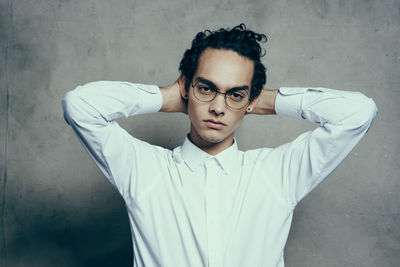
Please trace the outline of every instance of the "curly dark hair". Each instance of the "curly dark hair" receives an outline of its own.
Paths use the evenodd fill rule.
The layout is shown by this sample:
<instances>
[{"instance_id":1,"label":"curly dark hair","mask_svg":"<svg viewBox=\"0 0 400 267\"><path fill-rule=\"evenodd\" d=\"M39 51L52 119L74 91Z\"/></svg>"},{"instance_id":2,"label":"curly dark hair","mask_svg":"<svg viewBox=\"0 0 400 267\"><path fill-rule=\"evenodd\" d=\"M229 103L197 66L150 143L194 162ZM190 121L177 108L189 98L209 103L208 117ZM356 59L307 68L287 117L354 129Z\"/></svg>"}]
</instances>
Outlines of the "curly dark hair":
<instances>
[{"instance_id":1,"label":"curly dark hair","mask_svg":"<svg viewBox=\"0 0 400 267\"><path fill-rule=\"evenodd\" d=\"M261 48L259 42L265 43L267 39L266 35L257 33L246 29L246 25L243 23L231 29L227 28L221 28L215 31L206 30L197 34L192 42L192 47L186 50L180 63L179 70L186 80L185 89L187 92L192 82L193 77L197 71L199 59L203 51L207 48L223 49L232 50L245 57L251 59L254 63L254 73L251 86L250 95L250 100L252 100L258 96L266 82L266 69L259 59L265 55L265 50Z\"/></svg>"}]
</instances>

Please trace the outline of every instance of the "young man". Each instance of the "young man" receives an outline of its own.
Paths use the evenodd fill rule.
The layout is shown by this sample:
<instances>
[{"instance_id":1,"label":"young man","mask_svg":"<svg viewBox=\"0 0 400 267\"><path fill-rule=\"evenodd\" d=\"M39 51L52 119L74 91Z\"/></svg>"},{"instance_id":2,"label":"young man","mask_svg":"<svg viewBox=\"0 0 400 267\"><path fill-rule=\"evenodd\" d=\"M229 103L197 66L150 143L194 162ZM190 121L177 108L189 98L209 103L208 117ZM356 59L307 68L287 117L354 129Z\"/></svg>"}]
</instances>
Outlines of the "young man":
<instances>
[{"instance_id":1,"label":"young man","mask_svg":"<svg viewBox=\"0 0 400 267\"><path fill-rule=\"evenodd\" d=\"M131 228L134 252L134 266L180 266L184 267L207 266L250 266L284 266L283 255L295 205L319 184L352 150L369 128L377 112L374 102L362 94L321 88L281 88L277 90L261 90L265 83L265 69L260 60L262 54L259 42L265 40L265 36L248 30L242 24L232 29L223 29L213 32L208 31L197 33L191 48L186 51L180 65L181 76L173 85L161 88L156 86L121 82L102 81L87 84L67 93L62 102L65 117L92 158L107 178L121 194L127 206ZM244 152L239 150L234 135L247 113L285 115L308 120L320 124L315 130L304 133L291 142L275 148L261 148ZM119 126L114 119L158 111L187 113L191 123L190 132L182 145L171 151L136 139Z\"/></svg>"}]
</instances>

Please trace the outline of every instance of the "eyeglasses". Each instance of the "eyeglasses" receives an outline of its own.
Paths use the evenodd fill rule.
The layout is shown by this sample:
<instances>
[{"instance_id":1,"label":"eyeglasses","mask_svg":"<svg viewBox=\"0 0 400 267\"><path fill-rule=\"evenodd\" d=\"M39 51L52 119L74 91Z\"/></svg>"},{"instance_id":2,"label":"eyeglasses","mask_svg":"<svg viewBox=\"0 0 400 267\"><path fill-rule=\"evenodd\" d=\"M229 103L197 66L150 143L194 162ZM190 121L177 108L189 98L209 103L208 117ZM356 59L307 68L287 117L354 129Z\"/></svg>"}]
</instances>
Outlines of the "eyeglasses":
<instances>
[{"instance_id":1,"label":"eyeglasses","mask_svg":"<svg viewBox=\"0 0 400 267\"><path fill-rule=\"evenodd\" d=\"M250 103L248 91L244 89L233 89L229 90L225 93L218 91L216 87L210 84L207 84L199 80L198 79L194 85L192 82L193 93L196 99L203 102L210 102L214 100L218 94L224 95L225 101L227 106L231 109L235 110L239 110L245 107Z\"/></svg>"}]
</instances>

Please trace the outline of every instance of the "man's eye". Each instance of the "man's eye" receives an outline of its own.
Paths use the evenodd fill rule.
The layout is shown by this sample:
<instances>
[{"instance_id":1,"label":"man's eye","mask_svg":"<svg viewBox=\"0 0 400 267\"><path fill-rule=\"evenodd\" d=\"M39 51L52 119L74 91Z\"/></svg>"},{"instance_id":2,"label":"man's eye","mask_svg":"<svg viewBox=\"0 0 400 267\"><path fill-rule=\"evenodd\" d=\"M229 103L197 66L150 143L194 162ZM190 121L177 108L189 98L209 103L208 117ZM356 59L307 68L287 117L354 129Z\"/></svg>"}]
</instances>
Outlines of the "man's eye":
<instances>
[{"instance_id":1,"label":"man's eye","mask_svg":"<svg viewBox=\"0 0 400 267\"><path fill-rule=\"evenodd\" d=\"M214 91L208 87L204 86L198 86L198 88L200 92L206 94L211 93Z\"/></svg>"},{"instance_id":2,"label":"man's eye","mask_svg":"<svg viewBox=\"0 0 400 267\"><path fill-rule=\"evenodd\" d=\"M235 93L230 94L230 98L235 101L240 101L244 99L244 95L240 93L235 92Z\"/></svg>"}]
</instances>

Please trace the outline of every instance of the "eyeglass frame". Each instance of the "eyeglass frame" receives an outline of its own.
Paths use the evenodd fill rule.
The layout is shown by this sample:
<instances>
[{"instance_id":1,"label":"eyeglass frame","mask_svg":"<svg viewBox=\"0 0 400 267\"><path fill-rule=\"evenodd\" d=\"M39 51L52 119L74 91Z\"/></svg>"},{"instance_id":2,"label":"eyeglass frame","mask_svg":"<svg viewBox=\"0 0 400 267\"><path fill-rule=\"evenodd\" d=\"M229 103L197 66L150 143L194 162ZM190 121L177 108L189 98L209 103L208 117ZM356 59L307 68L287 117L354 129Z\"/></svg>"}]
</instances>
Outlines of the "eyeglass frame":
<instances>
[{"instance_id":1,"label":"eyeglass frame","mask_svg":"<svg viewBox=\"0 0 400 267\"><path fill-rule=\"evenodd\" d=\"M231 89L224 93L219 91L217 87L215 85L211 84L207 84L207 86L212 87L214 87L215 93L214 97L211 99L206 101L204 100L199 99L194 91L194 87L200 82L202 82L201 80L197 80L194 84L192 80L191 86L193 90L193 94L197 100L201 101L202 102L210 102L214 100L217 96L219 94L225 95L224 96L225 103L230 109L235 110L241 110L247 106L251 103L250 99L250 95L248 91L246 90L244 90L246 93L248 97L248 101L247 102L243 107L239 108L234 108L229 105L227 101L227 94L233 89ZM203 82L204 84L204 81Z\"/></svg>"}]
</instances>

